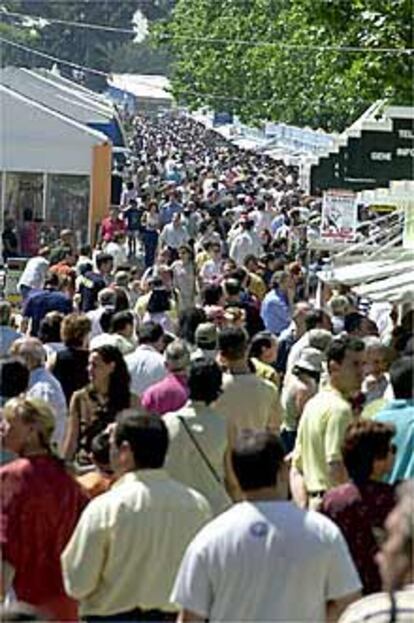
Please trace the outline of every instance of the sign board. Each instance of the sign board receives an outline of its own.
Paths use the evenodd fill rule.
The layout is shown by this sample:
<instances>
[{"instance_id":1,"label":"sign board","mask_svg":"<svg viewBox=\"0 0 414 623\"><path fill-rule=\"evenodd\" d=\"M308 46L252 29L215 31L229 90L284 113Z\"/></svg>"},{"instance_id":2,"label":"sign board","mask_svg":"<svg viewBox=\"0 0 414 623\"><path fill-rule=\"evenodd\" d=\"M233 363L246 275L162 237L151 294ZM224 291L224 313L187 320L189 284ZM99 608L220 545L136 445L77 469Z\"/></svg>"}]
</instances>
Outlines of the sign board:
<instances>
[{"instance_id":1,"label":"sign board","mask_svg":"<svg viewBox=\"0 0 414 623\"><path fill-rule=\"evenodd\" d=\"M5 298L13 305L19 305L22 301L22 297L17 289L17 284L24 270L28 258L8 258L7 265L6 280L4 292L5 292Z\"/></svg>"},{"instance_id":2,"label":"sign board","mask_svg":"<svg viewBox=\"0 0 414 623\"><path fill-rule=\"evenodd\" d=\"M323 194L322 215L321 226L320 230L321 238L333 241L350 242L355 240L358 216L357 211L357 201L355 193L344 190L329 190Z\"/></svg>"},{"instance_id":3,"label":"sign board","mask_svg":"<svg viewBox=\"0 0 414 623\"><path fill-rule=\"evenodd\" d=\"M233 118L233 114L229 112L223 111L221 112L214 112L213 125L213 127L215 127L223 125L232 124L234 119Z\"/></svg>"}]
</instances>

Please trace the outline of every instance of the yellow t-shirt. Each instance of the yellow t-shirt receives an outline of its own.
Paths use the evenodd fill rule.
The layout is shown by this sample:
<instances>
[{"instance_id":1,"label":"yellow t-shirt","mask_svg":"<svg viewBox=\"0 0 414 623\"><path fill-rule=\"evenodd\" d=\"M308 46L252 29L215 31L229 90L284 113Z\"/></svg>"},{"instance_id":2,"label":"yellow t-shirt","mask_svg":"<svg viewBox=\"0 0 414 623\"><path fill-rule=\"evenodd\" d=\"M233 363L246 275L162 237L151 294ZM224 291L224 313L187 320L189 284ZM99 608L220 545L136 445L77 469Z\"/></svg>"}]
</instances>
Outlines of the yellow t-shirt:
<instances>
[{"instance_id":1,"label":"yellow t-shirt","mask_svg":"<svg viewBox=\"0 0 414 623\"><path fill-rule=\"evenodd\" d=\"M254 367L256 375L263 379L272 382L278 389L280 385L280 378L278 374L274 368L270 365L265 363L258 359L253 356L250 360Z\"/></svg>"},{"instance_id":2,"label":"yellow t-shirt","mask_svg":"<svg viewBox=\"0 0 414 623\"><path fill-rule=\"evenodd\" d=\"M313 492L328 490L332 485L329 480L328 469L328 463L341 460L341 447L347 426L353 419L351 406L340 392L330 386L326 386L306 403L299 425L298 433L291 463L303 474L307 490Z\"/></svg>"},{"instance_id":3,"label":"yellow t-shirt","mask_svg":"<svg viewBox=\"0 0 414 623\"><path fill-rule=\"evenodd\" d=\"M264 282L262 278L254 273L249 272L249 277L250 279L248 287L249 292L255 296L261 301L263 300L267 292L266 284Z\"/></svg>"}]
</instances>

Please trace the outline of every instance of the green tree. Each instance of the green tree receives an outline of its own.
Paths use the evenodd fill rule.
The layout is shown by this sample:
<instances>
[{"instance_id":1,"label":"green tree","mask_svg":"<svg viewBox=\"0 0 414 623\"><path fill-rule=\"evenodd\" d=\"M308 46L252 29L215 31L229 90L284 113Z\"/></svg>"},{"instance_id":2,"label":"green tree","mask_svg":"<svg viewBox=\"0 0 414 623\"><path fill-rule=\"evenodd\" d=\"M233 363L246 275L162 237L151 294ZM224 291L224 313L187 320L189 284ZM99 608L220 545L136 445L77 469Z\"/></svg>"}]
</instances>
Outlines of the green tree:
<instances>
[{"instance_id":1,"label":"green tree","mask_svg":"<svg viewBox=\"0 0 414 623\"><path fill-rule=\"evenodd\" d=\"M55 57L105 72L118 71L145 73L167 73L170 60L170 51L154 47L149 39L139 43L134 42L135 37L133 33L113 32L79 27L74 25L53 23L43 27L35 26L31 29L21 26L21 19L3 16L0 25L4 36L15 42L20 42ZM148 20L153 21L168 17L176 0L153 0L144 3L140 0L35 0L5 0L1 3L11 12L77 23L81 22L131 30L133 14L140 8ZM14 63L26 66L50 66L51 62L36 55L25 53L4 45L2 51L2 64ZM85 76L88 86L103 87L105 79L86 72ZM61 64L60 69L65 75L72 75L71 67Z\"/></svg>"},{"instance_id":2,"label":"green tree","mask_svg":"<svg viewBox=\"0 0 414 623\"><path fill-rule=\"evenodd\" d=\"M376 52L376 48L412 48L412 0L222 0L178 0L170 20L154 31L159 44L167 45L176 59L172 68L173 92L179 100L193 107L209 103L212 107L237 112L245 121L256 122L265 119L342 130L376 99L385 97L396 104L409 104L412 100L413 55ZM351 49L362 47L370 48L361 52ZM347 52L338 48L352 48Z\"/></svg>"}]
</instances>

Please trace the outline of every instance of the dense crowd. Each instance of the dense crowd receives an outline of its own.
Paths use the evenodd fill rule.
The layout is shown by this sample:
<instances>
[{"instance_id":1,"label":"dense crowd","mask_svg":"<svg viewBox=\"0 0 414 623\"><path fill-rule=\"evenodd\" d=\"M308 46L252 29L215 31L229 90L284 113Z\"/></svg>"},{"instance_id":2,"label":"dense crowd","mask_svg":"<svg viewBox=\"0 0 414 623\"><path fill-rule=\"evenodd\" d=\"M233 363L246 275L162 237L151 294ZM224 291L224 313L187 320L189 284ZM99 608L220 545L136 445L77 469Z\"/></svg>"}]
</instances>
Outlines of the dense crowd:
<instances>
[{"instance_id":1,"label":"dense crowd","mask_svg":"<svg viewBox=\"0 0 414 623\"><path fill-rule=\"evenodd\" d=\"M102 221L95 246L77 246L74 232L65 229L51 246L40 247L27 263L18 285L22 301L20 310L0 300L0 351L2 546L1 592L5 620L110 621L337 621L414 621L413 563L414 469L413 311L389 305L365 306L348 287L327 288L316 296L317 276L327 256L310 244L319 237L322 202L299 189L297 170L265 156L241 151L188 116L161 115L156 118L135 117L130 138L133 159L113 169L110 213Z\"/></svg>"}]
</instances>

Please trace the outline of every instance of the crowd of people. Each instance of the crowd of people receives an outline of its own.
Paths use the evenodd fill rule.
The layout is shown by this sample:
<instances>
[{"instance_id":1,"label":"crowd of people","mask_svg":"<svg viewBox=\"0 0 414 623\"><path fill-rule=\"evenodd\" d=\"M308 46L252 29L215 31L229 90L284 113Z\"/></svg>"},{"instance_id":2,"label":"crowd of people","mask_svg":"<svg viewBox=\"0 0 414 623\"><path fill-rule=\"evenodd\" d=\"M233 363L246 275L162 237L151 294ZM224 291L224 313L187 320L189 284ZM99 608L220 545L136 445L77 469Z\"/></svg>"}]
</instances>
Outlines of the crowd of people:
<instances>
[{"instance_id":1,"label":"crowd of people","mask_svg":"<svg viewBox=\"0 0 414 623\"><path fill-rule=\"evenodd\" d=\"M130 138L134 160L113 172L110 214L102 221L96 245L77 247L73 231L63 230L54 245L36 249L20 277L21 310L0 300L1 522L2 569L0 573L4 620L107 621L277 621L406 622L414 620L414 483L413 309L364 307L349 288L328 289L316 298L317 271L324 265L324 254L312 251L309 243L318 236L322 202L299 189L297 170L265 156L241 151L188 116L162 115L155 118L135 117Z\"/></svg>"}]
</instances>

